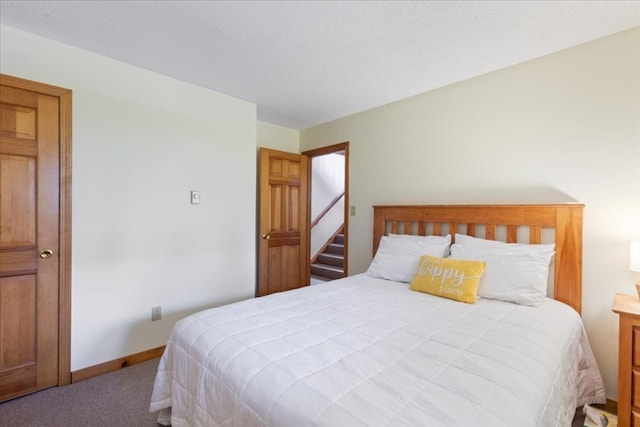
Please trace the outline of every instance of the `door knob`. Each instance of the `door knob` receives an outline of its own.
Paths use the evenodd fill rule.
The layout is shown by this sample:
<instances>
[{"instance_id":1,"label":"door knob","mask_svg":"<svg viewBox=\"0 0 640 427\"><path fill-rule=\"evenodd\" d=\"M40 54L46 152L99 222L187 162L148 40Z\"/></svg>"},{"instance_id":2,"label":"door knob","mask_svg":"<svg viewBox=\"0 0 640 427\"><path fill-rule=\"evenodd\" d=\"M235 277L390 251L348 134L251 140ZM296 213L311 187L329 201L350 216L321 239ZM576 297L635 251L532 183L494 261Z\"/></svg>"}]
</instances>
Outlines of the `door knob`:
<instances>
[{"instance_id":1,"label":"door knob","mask_svg":"<svg viewBox=\"0 0 640 427\"><path fill-rule=\"evenodd\" d=\"M266 240L270 239L270 235L267 233L265 233L261 235L262 239Z\"/></svg>"},{"instance_id":2,"label":"door knob","mask_svg":"<svg viewBox=\"0 0 640 427\"><path fill-rule=\"evenodd\" d=\"M49 249L45 249L41 251L40 251L39 255L41 259L46 259L50 258L53 254L53 251Z\"/></svg>"}]
</instances>

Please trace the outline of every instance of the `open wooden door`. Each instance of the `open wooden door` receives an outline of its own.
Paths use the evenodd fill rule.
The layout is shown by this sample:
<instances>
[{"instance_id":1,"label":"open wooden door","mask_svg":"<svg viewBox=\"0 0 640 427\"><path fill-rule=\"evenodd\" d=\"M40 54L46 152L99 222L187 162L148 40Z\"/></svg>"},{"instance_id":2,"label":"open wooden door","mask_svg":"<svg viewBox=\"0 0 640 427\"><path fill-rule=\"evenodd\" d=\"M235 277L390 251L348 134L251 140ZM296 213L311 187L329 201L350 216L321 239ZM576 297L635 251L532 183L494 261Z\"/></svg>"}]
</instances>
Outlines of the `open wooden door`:
<instances>
[{"instance_id":1,"label":"open wooden door","mask_svg":"<svg viewBox=\"0 0 640 427\"><path fill-rule=\"evenodd\" d=\"M69 216L67 162L70 151L70 91L63 89L2 75L0 79L0 342L0 401L50 387L69 383L69 261L70 249Z\"/></svg>"},{"instance_id":2,"label":"open wooden door","mask_svg":"<svg viewBox=\"0 0 640 427\"><path fill-rule=\"evenodd\" d=\"M261 148L259 156L259 187L258 202L259 206L258 233L258 273L257 296L298 288L309 284L308 212L308 158L302 155Z\"/></svg>"}]
</instances>

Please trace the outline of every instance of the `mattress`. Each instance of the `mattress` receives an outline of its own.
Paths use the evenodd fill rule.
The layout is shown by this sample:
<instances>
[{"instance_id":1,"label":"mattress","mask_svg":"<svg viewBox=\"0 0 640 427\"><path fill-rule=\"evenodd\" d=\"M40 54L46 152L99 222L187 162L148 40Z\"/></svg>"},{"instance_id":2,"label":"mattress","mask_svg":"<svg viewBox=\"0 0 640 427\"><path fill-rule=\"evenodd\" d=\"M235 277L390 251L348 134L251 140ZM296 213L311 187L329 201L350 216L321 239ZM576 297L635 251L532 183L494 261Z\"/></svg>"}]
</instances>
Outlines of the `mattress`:
<instances>
[{"instance_id":1,"label":"mattress","mask_svg":"<svg viewBox=\"0 0 640 427\"><path fill-rule=\"evenodd\" d=\"M271 295L199 312L176 323L160 361L149 410L160 411L158 422L175 426L299 427L304 426L348 427L353 426L488 426L569 426L577 405L604 401L604 388L579 315L570 307L549 298L537 308L481 298L476 304L466 304L409 290L407 284L378 279L363 274L323 284Z\"/></svg>"}]
</instances>

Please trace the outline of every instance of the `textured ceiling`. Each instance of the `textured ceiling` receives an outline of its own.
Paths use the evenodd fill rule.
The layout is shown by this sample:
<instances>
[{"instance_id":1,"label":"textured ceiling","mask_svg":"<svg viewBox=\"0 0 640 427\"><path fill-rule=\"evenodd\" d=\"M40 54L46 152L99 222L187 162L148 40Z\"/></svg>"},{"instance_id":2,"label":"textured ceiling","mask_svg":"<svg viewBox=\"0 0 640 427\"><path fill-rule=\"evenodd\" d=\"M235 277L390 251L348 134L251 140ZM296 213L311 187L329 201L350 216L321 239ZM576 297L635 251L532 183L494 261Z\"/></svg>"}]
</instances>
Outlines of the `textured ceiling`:
<instances>
[{"instance_id":1,"label":"textured ceiling","mask_svg":"<svg viewBox=\"0 0 640 427\"><path fill-rule=\"evenodd\" d=\"M640 25L640 1L367 1L2 1L0 5L0 23L42 36L258 104L258 119L296 129L302 129L401 99Z\"/></svg>"}]
</instances>

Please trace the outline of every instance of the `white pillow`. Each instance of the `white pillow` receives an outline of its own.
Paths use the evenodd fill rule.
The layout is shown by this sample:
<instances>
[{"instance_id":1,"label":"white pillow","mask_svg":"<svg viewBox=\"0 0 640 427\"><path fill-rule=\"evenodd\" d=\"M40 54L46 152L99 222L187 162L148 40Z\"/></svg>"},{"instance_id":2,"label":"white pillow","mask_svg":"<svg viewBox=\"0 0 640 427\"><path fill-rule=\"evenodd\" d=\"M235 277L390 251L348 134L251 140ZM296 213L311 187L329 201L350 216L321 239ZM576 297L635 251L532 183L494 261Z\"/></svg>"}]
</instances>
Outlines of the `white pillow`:
<instances>
[{"instance_id":1,"label":"white pillow","mask_svg":"<svg viewBox=\"0 0 640 427\"><path fill-rule=\"evenodd\" d=\"M484 239L456 233L455 236L455 244L462 246L474 245L475 246L499 246L516 245L521 246L524 244L512 243L508 243L492 240Z\"/></svg>"},{"instance_id":2,"label":"white pillow","mask_svg":"<svg viewBox=\"0 0 640 427\"><path fill-rule=\"evenodd\" d=\"M451 243L451 233L444 236L439 236L431 235L427 236L421 235L395 234L389 233L388 236L392 238L398 238L402 239L415 240L421 242L424 244L446 244L447 246L445 253L443 257L448 257L450 254L449 247Z\"/></svg>"},{"instance_id":3,"label":"white pillow","mask_svg":"<svg viewBox=\"0 0 640 427\"><path fill-rule=\"evenodd\" d=\"M398 238L411 240L426 241L432 243L442 243L451 244L451 235L449 234L442 236L428 235L430 236L419 235L399 234L395 234L389 233L388 237L394 238Z\"/></svg>"},{"instance_id":4,"label":"white pillow","mask_svg":"<svg viewBox=\"0 0 640 427\"><path fill-rule=\"evenodd\" d=\"M484 298L501 300L526 305L538 305L545 300L550 263L554 253L555 244L540 244L532 245L515 243L511 244L468 237L458 240L460 236L456 235L456 244L451 246L451 257L455 259L462 259L486 261L486 268L478 290L478 295Z\"/></svg>"},{"instance_id":5,"label":"white pillow","mask_svg":"<svg viewBox=\"0 0 640 427\"><path fill-rule=\"evenodd\" d=\"M447 254L450 242L450 236L437 237L432 239L426 238L432 236L418 236L419 238L404 238L397 235L393 237L387 236L383 236L374 258L369 267L366 274L373 277L407 283L411 282L417 270L420 257L424 255L443 257Z\"/></svg>"}]
</instances>

